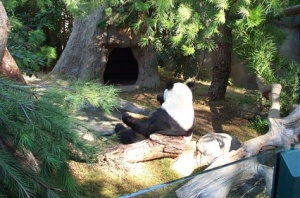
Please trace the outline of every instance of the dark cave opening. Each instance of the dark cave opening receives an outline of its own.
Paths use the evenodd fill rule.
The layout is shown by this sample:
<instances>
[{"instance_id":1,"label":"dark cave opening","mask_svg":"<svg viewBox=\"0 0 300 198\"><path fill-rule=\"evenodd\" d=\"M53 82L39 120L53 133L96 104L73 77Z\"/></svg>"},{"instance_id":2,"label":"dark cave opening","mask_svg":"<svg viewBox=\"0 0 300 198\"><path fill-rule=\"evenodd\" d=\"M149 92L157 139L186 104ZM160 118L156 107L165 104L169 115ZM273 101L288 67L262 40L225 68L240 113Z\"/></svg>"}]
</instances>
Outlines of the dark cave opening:
<instances>
[{"instance_id":1,"label":"dark cave opening","mask_svg":"<svg viewBox=\"0 0 300 198\"><path fill-rule=\"evenodd\" d=\"M109 54L108 59L104 73L104 83L110 85L133 85L136 83L138 76L139 73L138 68L138 63L133 54L131 48L114 48Z\"/></svg>"}]
</instances>

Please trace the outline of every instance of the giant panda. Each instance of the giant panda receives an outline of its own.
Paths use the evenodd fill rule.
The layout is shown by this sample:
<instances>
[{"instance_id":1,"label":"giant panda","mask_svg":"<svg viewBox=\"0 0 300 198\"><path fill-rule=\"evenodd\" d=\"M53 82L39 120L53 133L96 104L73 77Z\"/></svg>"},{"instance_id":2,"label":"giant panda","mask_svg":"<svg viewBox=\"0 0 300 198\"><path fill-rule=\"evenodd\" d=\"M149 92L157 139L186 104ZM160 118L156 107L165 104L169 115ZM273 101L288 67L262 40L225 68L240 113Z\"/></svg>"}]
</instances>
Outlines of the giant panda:
<instances>
[{"instance_id":1,"label":"giant panda","mask_svg":"<svg viewBox=\"0 0 300 198\"><path fill-rule=\"evenodd\" d=\"M160 103L162 105L153 112L152 112L150 116L141 118L129 112L122 113L122 121L128 126L127 128L121 124L116 124L115 130L119 136L122 143L127 144L133 143L149 138L150 135L154 133L171 136L180 136L191 137L193 132L194 124L194 117L193 96L192 91L193 87L193 83L187 83L187 84L179 82L175 83L170 82L166 85L166 89L164 90L163 94L157 96L157 99Z\"/></svg>"}]
</instances>

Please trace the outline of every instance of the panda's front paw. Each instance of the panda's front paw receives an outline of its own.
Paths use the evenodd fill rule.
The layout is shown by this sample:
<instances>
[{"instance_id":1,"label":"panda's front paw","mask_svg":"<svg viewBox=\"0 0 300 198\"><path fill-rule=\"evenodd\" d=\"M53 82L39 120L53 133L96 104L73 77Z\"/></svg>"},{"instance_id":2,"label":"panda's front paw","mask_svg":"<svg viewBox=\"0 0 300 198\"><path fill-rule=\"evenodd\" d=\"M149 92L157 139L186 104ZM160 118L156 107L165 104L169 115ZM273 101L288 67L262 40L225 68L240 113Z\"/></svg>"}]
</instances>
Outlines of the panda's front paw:
<instances>
[{"instance_id":1,"label":"panda's front paw","mask_svg":"<svg viewBox=\"0 0 300 198\"><path fill-rule=\"evenodd\" d=\"M133 121L134 118L127 112L126 112L122 114L122 121L126 124L128 125L129 124Z\"/></svg>"}]
</instances>

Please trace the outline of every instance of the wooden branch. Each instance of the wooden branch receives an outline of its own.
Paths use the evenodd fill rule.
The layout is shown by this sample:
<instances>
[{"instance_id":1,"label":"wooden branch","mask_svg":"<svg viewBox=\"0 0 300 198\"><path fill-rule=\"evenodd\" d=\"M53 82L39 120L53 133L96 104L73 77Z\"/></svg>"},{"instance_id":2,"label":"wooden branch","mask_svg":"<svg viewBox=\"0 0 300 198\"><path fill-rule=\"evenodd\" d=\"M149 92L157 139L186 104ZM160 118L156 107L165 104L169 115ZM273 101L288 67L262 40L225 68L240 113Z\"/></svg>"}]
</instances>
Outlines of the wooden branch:
<instances>
[{"instance_id":1,"label":"wooden branch","mask_svg":"<svg viewBox=\"0 0 300 198\"><path fill-rule=\"evenodd\" d=\"M262 79L258 76L257 81L259 89L263 95L271 100L272 104L268 114L269 130L266 134L252 139L245 142L242 145L238 150L227 153L217 158L206 170L218 167L256 154L265 146L286 147L297 141L300 131L300 106L297 107L290 115L285 118L279 118L279 112L280 108L279 101L279 96L281 89L281 85L276 84L264 86ZM176 191L178 197L225 197L233 186L242 180L252 177L255 174L259 174L265 177L269 194L271 192L272 180L272 169L268 167L258 164L256 161L248 160L241 164L235 164L206 174L200 175L187 183Z\"/></svg>"},{"instance_id":2,"label":"wooden branch","mask_svg":"<svg viewBox=\"0 0 300 198\"><path fill-rule=\"evenodd\" d=\"M208 172L203 174L203 177L199 180L197 179L189 185L185 185L177 191L177 197L206 197L215 198L226 197L232 186L236 186L246 181L255 177L261 176L265 178L266 182L267 190L269 194L271 193L272 185L273 172L273 168L272 168L259 164L255 158L250 160L244 161L224 167L212 170ZM204 190L197 191L198 188L202 188ZM226 187L224 187L224 183L226 183ZM214 180L210 179L214 177Z\"/></svg>"},{"instance_id":3,"label":"wooden branch","mask_svg":"<svg viewBox=\"0 0 300 198\"><path fill-rule=\"evenodd\" d=\"M257 171L260 175L264 177L266 185L266 188L269 195L271 195L272 188L273 174L274 169L270 167L260 164L258 164L258 168Z\"/></svg>"},{"instance_id":4,"label":"wooden branch","mask_svg":"<svg viewBox=\"0 0 300 198\"><path fill-rule=\"evenodd\" d=\"M268 117L271 118L279 118L280 116L280 106L279 97L281 90L281 85L279 84L274 84L265 86L262 77L259 75L258 74L256 80L259 90L262 94L267 100L271 100L272 104L272 105L269 111Z\"/></svg>"},{"instance_id":5,"label":"wooden branch","mask_svg":"<svg viewBox=\"0 0 300 198\"><path fill-rule=\"evenodd\" d=\"M215 198L226 197L226 196L231 188L231 186L234 186L241 182L252 178L255 173L257 168L257 164L256 160L248 160L250 161L245 161L215 170L209 171L206 173L199 175L202 177L197 177L193 179L185 185L178 189L176 193L178 197L201 197L206 198L204 197ZM238 159L238 157L235 158Z\"/></svg>"}]
</instances>

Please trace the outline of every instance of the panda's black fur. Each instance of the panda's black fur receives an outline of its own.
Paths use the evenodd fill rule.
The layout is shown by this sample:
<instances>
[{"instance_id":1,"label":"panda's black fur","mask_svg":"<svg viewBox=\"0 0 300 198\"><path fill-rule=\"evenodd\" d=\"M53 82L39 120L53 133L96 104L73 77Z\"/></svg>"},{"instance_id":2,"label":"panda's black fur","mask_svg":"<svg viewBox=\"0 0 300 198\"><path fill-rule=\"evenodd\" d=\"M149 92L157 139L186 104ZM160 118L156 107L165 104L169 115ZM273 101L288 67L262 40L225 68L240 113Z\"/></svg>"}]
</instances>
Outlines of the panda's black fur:
<instances>
[{"instance_id":1,"label":"panda's black fur","mask_svg":"<svg viewBox=\"0 0 300 198\"><path fill-rule=\"evenodd\" d=\"M115 131L119 134L120 139L123 144L128 144L140 141L147 138L154 133L158 133L163 135L176 136L191 136L193 132L194 124L194 114L192 93L193 85L192 83L185 84L181 83L169 83L166 85L166 89L163 94L158 95L157 99L162 106L154 111L149 117L142 119L133 117L131 114L126 112L122 114L122 121L130 128L127 128L121 124L116 125Z\"/></svg>"}]
</instances>

